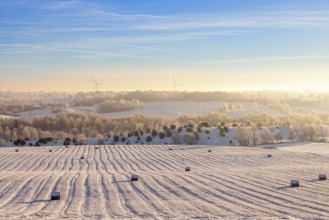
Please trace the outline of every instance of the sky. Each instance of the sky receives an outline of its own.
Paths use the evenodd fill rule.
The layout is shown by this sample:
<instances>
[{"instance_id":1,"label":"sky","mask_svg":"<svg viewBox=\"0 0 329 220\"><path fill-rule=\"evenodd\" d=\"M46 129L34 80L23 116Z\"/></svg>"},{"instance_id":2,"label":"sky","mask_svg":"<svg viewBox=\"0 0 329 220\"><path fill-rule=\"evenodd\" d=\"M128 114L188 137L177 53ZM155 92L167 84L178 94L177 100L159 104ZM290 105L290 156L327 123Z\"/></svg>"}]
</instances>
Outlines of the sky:
<instances>
[{"instance_id":1,"label":"sky","mask_svg":"<svg viewBox=\"0 0 329 220\"><path fill-rule=\"evenodd\" d=\"M155 0L55 0L51 1L39 0L0 0L0 83L2 90L21 91L65 91L95 91L95 84L92 79L101 84L97 87L99 91L168 90L201 91L291 90L306 90L329 91L329 0ZM178 84L173 87L174 81Z\"/></svg>"}]
</instances>

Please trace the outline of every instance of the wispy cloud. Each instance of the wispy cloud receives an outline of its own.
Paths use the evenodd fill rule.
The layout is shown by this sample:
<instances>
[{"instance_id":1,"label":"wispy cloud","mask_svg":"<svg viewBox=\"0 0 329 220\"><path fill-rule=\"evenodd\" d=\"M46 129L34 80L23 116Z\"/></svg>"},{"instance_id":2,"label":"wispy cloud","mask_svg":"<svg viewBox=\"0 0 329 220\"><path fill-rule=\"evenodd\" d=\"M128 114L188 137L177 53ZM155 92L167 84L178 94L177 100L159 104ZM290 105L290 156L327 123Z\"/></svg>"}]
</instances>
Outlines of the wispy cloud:
<instances>
[{"instance_id":1,"label":"wispy cloud","mask_svg":"<svg viewBox=\"0 0 329 220\"><path fill-rule=\"evenodd\" d=\"M213 64L224 64L241 63L245 63L264 62L285 61L296 60L308 60L325 59L329 59L329 55L315 55L313 56L287 56L267 57L255 58L241 59L223 60L203 61L200 63Z\"/></svg>"},{"instance_id":2,"label":"wispy cloud","mask_svg":"<svg viewBox=\"0 0 329 220\"><path fill-rule=\"evenodd\" d=\"M250 15L246 14L241 16L233 14L224 16L210 15L201 16L193 15L180 16L177 20L170 21L151 21L140 24L136 24L133 28L143 30L173 31L178 30L204 29L215 28L290 28L320 26L329 26L329 15L327 11L316 11L312 12L296 11L271 11L273 12L263 13L255 12Z\"/></svg>"},{"instance_id":3,"label":"wispy cloud","mask_svg":"<svg viewBox=\"0 0 329 220\"><path fill-rule=\"evenodd\" d=\"M136 55L120 54L112 53L108 53L93 51L76 49L66 48L58 48L41 46L33 45L12 44L11 44L0 44L0 47L5 47L20 48L24 48L33 49L50 51L55 52L74 52L78 53L91 55L105 57L118 57L137 58L148 59L151 57Z\"/></svg>"},{"instance_id":4,"label":"wispy cloud","mask_svg":"<svg viewBox=\"0 0 329 220\"><path fill-rule=\"evenodd\" d=\"M73 1L65 1L49 2L45 3L41 5L42 8L47 9L52 9L56 10L61 9L65 9L75 7L82 1L75 0L71 0Z\"/></svg>"},{"instance_id":5,"label":"wispy cloud","mask_svg":"<svg viewBox=\"0 0 329 220\"><path fill-rule=\"evenodd\" d=\"M26 33L18 31L19 32L11 31L0 31L0 34L7 35L18 35L23 36L38 37L43 37L43 35L38 34Z\"/></svg>"},{"instance_id":6,"label":"wispy cloud","mask_svg":"<svg viewBox=\"0 0 329 220\"><path fill-rule=\"evenodd\" d=\"M0 7L4 7L19 6L26 5L32 2L30 1L32 0L2 0L0 3Z\"/></svg>"}]
</instances>

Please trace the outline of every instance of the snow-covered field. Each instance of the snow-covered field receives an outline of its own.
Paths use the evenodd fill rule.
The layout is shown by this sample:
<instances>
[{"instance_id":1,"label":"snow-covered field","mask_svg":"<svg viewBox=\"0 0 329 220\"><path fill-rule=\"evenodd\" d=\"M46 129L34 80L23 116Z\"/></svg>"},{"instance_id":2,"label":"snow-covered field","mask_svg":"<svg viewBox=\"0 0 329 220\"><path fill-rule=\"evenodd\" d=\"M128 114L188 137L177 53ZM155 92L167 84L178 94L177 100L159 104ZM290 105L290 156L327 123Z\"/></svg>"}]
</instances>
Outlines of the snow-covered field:
<instances>
[{"instance_id":1,"label":"snow-covered field","mask_svg":"<svg viewBox=\"0 0 329 220\"><path fill-rule=\"evenodd\" d=\"M186 114L201 115L216 111L225 104L229 105L234 104L238 104L237 102L196 102L188 101L184 102L176 101L178 102L171 101L173 102L156 102L144 103L144 108L135 109L130 111L109 113L99 113L99 115L116 118L121 117L127 117L132 116L136 114L142 114L146 116L175 118L181 115ZM285 114L277 110L268 108L266 105L259 104L256 108L253 103L249 102L242 102L241 104L243 108L239 110L232 111L228 111L226 114L233 119L243 117L243 116L265 114L263 113L271 114L276 116L280 116ZM53 117L57 115L52 112L50 108L46 108L44 109L33 110L30 112L24 112L20 113L20 116L29 119L33 118L37 116L46 116ZM69 111L74 112L83 112L81 113L91 112L96 113L97 106L96 105L92 107L73 107L69 108Z\"/></svg>"},{"instance_id":2,"label":"snow-covered field","mask_svg":"<svg viewBox=\"0 0 329 220\"><path fill-rule=\"evenodd\" d=\"M94 146L46 147L21 147L17 153L13 147L0 147L0 219L57 219L61 218L72 219L181 219L266 219L294 219L329 219L329 181L317 181L318 173L328 171L329 155L320 153L315 154L298 150L299 146L274 149L243 147L189 146L147 145L143 146L133 145L100 146L97 151ZM49 201L51 191L61 191L61 201ZM289 186L291 179L299 179L301 184L300 188L293 188ZM129 182L131 173L138 173L140 178L139 182ZM192 167L190 172L184 172L185 165ZM303 148L313 148L313 145L302 145ZM268 153L273 154L271 158L266 157ZM85 160L80 160L81 155L85 156ZM213 150L209 154L208 149Z\"/></svg>"},{"instance_id":3,"label":"snow-covered field","mask_svg":"<svg viewBox=\"0 0 329 220\"><path fill-rule=\"evenodd\" d=\"M284 145L279 148L282 150L294 152L300 152L317 154L324 155L329 155L329 144L315 143L298 143L294 145L290 144L287 144L285 147Z\"/></svg>"}]
</instances>

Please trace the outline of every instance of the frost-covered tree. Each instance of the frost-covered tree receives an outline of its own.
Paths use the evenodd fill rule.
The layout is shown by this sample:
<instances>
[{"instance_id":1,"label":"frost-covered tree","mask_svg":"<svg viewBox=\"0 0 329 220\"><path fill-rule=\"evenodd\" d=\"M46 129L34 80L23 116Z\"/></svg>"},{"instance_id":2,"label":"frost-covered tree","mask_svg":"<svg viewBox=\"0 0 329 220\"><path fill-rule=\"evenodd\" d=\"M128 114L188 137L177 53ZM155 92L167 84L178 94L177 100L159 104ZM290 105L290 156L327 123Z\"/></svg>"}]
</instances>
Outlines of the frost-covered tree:
<instances>
[{"instance_id":1,"label":"frost-covered tree","mask_svg":"<svg viewBox=\"0 0 329 220\"><path fill-rule=\"evenodd\" d=\"M182 139L180 135L178 134L174 134L173 136L172 134L171 140L172 138L172 143L176 145L178 145L182 143Z\"/></svg>"},{"instance_id":2,"label":"frost-covered tree","mask_svg":"<svg viewBox=\"0 0 329 220\"><path fill-rule=\"evenodd\" d=\"M30 129L29 127L25 126L22 131L22 135L24 139L30 139L31 138Z\"/></svg>"},{"instance_id":3,"label":"frost-covered tree","mask_svg":"<svg viewBox=\"0 0 329 220\"><path fill-rule=\"evenodd\" d=\"M296 127L294 126L289 126L289 139L290 139L292 143L297 142L298 138L298 131Z\"/></svg>"},{"instance_id":4,"label":"frost-covered tree","mask_svg":"<svg viewBox=\"0 0 329 220\"><path fill-rule=\"evenodd\" d=\"M198 140L194 133L187 132L185 133L183 138L185 142L189 145L192 145L197 144L197 140Z\"/></svg>"},{"instance_id":5,"label":"frost-covered tree","mask_svg":"<svg viewBox=\"0 0 329 220\"><path fill-rule=\"evenodd\" d=\"M321 131L319 126L313 124L311 125L307 125L302 127L302 140L307 141L317 141L319 139Z\"/></svg>"},{"instance_id":6,"label":"frost-covered tree","mask_svg":"<svg viewBox=\"0 0 329 220\"><path fill-rule=\"evenodd\" d=\"M266 145L272 143L273 140L270 129L269 129L266 127L262 127L260 130L260 136L261 144Z\"/></svg>"},{"instance_id":7,"label":"frost-covered tree","mask_svg":"<svg viewBox=\"0 0 329 220\"><path fill-rule=\"evenodd\" d=\"M321 132L320 137L321 135L321 141L326 142L328 138L329 132L329 127L327 126L321 126Z\"/></svg>"},{"instance_id":8,"label":"frost-covered tree","mask_svg":"<svg viewBox=\"0 0 329 220\"><path fill-rule=\"evenodd\" d=\"M278 129L277 128L274 132L274 135L273 136L276 142L276 143L280 143L282 140L283 139L281 131Z\"/></svg>"},{"instance_id":9,"label":"frost-covered tree","mask_svg":"<svg viewBox=\"0 0 329 220\"><path fill-rule=\"evenodd\" d=\"M98 133L96 139L97 137L97 144L102 145L104 144L104 139L103 135L99 134Z\"/></svg>"},{"instance_id":10,"label":"frost-covered tree","mask_svg":"<svg viewBox=\"0 0 329 220\"><path fill-rule=\"evenodd\" d=\"M18 138L18 136L15 128L12 133L12 138L11 136L12 140L17 140Z\"/></svg>"},{"instance_id":11,"label":"frost-covered tree","mask_svg":"<svg viewBox=\"0 0 329 220\"><path fill-rule=\"evenodd\" d=\"M259 133L260 129L258 125L252 125L250 129L250 131L252 143L253 146L256 146L259 140Z\"/></svg>"},{"instance_id":12,"label":"frost-covered tree","mask_svg":"<svg viewBox=\"0 0 329 220\"><path fill-rule=\"evenodd\" d=\"M86 136L83 134L78 134L76 138L77 142L80 144L84 144L86 140Z\"/></svg>"},{"instance_id":13,"label":"frost-covered tree","mask_svg":"<svg viewBox=\"0 0 329 220\"><path fill-rule=\"evenodd\" d=\"M251 137L252 136L250 128L246 127L237 127L237 129L235 131L234 135L234 139L238 141L240 146L249 146Z\"/></svg>"}]
</instances>

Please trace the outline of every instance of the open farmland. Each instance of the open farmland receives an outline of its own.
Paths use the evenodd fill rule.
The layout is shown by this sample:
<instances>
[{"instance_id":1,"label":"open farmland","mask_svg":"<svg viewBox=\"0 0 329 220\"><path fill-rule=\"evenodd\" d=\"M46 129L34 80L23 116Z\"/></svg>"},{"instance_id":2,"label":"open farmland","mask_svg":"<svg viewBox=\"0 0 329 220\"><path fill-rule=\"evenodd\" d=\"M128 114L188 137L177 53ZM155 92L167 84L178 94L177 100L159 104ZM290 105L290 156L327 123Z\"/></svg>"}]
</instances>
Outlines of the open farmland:
<instances>
[{"instance_id":1,"label":"open farmland","mask_svg":"<svg viewBox=\"0 0 329 220\"><path fill-rule=\"evenodd\" d=\"M30 147L18 148L20 152L15 152L15 148L0 148L0 219L57 219L61 218L72 219L182 219L186 218L209 219L231 219L242 218L247 219L282 218L329 219L329 181L317 181L318 174L329 170L329 154L314 153L275 149L231 147L183 146L150 146L118 145L116 146L101 146L96 150L94 146L60 147ZM50 201L50 191L60 191L62 200ZM299 179L301 186L297 188L290 188L290 179ZM130 178L131 173L138 173L139 181L131 183ZM191 168L190 172L183 171L187 165ZM84 160L80 159L81 155L85 156ZM266 157L270 152L271 158Z\"/></svg>"}]
</instances>

